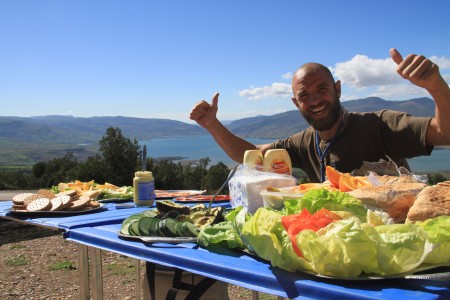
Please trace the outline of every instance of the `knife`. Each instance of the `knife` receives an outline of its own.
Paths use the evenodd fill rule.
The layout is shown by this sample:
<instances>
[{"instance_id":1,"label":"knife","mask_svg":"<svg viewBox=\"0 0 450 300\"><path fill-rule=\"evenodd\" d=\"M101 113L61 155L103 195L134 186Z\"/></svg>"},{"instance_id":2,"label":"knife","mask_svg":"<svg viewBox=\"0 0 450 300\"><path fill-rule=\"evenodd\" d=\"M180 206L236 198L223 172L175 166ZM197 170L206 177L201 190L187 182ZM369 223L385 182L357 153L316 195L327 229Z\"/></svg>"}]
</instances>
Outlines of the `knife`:
<instances>
[{"instance_id":1,"label":"knife","mask_svg":"<svg viewBox=\"0 0 450 300\"><path fill-rule=\"evenodd\" d=\"M142 159L142 171L146 171L147 155L147 149L146 145L143 146Z\"/></svg>"}]
</instances>

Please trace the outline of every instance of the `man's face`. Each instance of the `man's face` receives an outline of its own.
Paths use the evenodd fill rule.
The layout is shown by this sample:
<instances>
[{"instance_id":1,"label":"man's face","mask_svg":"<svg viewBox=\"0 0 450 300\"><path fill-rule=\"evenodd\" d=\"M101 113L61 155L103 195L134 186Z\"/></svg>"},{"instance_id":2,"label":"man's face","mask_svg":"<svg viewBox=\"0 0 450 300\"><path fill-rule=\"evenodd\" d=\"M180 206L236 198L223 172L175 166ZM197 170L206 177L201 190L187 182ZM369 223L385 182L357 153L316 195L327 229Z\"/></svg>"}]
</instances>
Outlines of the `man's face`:
<instances>
[{"instance_id":1,"label":"man's face","mask_svg":"<svg viewBox=\"0 0 450 300\"><path fill-rule=\"evenodd\" d=\"M315 68L316 69L310 69L302 70L295 75L292 86L295 98L292 98L292 100L308 123L316 130L323 131L331 129L339 119L341 110L341 107L339 99L340 95L340 82L338 81L335 83L332 77L326 72L324 70Z\"/></svg>"}]
</instances>

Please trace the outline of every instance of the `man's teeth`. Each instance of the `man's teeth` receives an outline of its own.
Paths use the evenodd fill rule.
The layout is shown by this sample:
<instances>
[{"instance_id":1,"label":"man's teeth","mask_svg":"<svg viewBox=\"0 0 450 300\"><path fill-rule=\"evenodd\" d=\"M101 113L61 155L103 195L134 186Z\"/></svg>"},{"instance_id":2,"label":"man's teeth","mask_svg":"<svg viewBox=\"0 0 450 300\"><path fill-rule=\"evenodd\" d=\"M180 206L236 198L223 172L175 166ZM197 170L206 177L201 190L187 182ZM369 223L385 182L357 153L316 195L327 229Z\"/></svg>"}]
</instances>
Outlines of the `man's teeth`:
<instances>
[{"instance_id":1,"label":"man's teeth","mask_svg":"<svg viewBox=\"0 0 450 300\"><path fill-rule=\"evenodd\" d=\"M321 107L313 109L312 108L312 112L315 114L318 114L322 113L325 109L326 107L325 106L321 106Z\"/></svg>"}]
</instances>

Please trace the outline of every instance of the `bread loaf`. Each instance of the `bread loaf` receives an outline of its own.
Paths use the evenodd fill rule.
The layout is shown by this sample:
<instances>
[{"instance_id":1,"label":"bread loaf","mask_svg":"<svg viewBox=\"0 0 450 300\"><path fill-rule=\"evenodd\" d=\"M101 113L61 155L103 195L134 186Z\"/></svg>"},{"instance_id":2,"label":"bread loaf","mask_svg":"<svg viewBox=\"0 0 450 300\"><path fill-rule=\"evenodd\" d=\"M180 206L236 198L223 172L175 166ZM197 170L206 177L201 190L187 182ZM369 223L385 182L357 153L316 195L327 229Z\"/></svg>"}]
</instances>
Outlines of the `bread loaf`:
<instances>
[{"instance_id":1,"label":"bread loaf","mask_svg":"<svg viewBox=\"0 0 450 300\"><path fill-rule=\"evenodd\" d=\"M414 203L410 209L407 215L407 221L410 222L422 221L439 216L446 215L450 215L450 180L445 182L439 183L433 186L429 186L424 189L418 194Z\"/></svg>"}]
</instances>

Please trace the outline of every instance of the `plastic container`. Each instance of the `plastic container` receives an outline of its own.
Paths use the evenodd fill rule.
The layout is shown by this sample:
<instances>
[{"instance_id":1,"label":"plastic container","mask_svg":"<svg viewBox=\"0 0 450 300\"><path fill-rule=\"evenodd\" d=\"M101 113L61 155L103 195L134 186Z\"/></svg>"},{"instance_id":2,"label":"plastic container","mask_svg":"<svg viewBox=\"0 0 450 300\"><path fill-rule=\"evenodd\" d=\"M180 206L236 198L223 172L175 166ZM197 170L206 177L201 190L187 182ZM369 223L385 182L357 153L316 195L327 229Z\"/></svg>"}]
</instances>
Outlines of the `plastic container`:
<instances>
[{"instance_id":1,"label":"plastic container","mask_svg":"<svg viewBox=\"0 0 450 300\"><path fill-rule=\"evenodd\" d=\"M289 155L285 149L273 149L265 151L264 159L263 163L264 171L275 173L288 175L292 175L292 165L291 160Z\"/></svg>"},{"instance_id":2,"label":"plastic container","mask_svg":"<svg viewBox=\"0 0 450 300\"><path fill-rule=\"evenodd\" d=\"M284 206L284 201L288 199L297 199L302 197L304 195L301 193L297 192L293 190L293 187L287 187L285 188L279 188L279 191L270 191L264 190L260 192L261 195L263 199L263 203L264 207L266 207L279 210L283 208Z\"/></svg>"},{"instance_id":3,"label":"plastic container","mask_svg":"<svg viewBox=\"0 0 450 300\"><path fill-rule=\"evenodd\" d=\"M254 167L256 170L261 171L263 170L263 156L261 151L259 150L247 150L244 155L243 162L243 164L247 166Z\"/></svg>"},{"instance_id":4,"label":"plastic container","mask_svg":"<svg viewBox=\"0 0 450 300\"><path fill-rule=\"evenodd\" d=\"M139 171L135 172L135 176L133 179L134 197L134 202L135 206L152 206L156 198L154 182L154 179L151 171Z\"/></svg>"}]
</instances>

